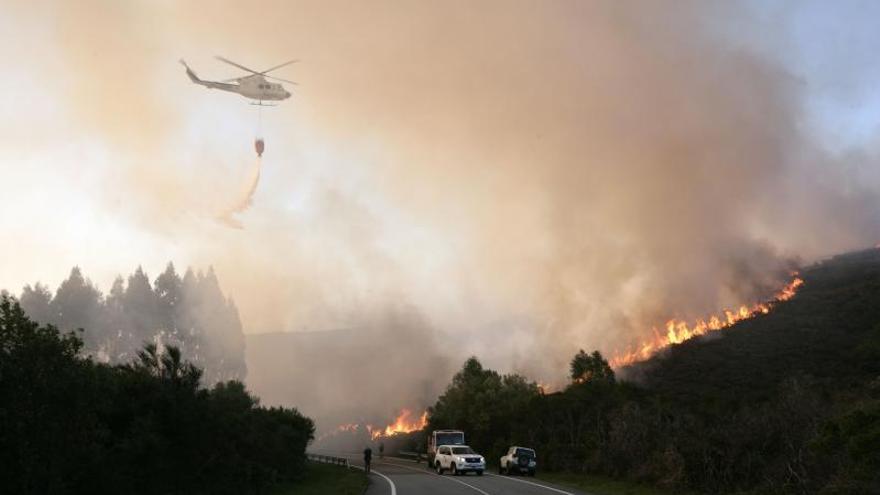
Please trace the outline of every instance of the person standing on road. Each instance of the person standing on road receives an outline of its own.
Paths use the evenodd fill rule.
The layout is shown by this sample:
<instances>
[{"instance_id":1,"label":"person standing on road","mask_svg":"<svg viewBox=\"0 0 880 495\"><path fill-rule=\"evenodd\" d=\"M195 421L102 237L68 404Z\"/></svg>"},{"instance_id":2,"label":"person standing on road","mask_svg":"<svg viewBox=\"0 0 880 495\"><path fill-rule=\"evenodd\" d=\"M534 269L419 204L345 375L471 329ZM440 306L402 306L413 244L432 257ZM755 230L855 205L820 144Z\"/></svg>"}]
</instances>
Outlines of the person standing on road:
<instances>
[{"instance_id":1,"label":"person standing on road","mask_svg":"<svg viewBox=\"0 0 880 495\"><path fill-rule=\"evenodd\" d=\"M367 447L363 452L364 455L365 471L368 475L370 472L370 468L372 453L371 447Z\"/></svg>"},{"instance_id":2,"label":"person standing on road","mask_svg":"<svg viewBox=\"0 0 880 495\"><path fill-rule=\"evenodd\" d=\"M384 443L380 441L379 448L380 459L383 459L384 457Z\"/></svg>"}]
</instances>

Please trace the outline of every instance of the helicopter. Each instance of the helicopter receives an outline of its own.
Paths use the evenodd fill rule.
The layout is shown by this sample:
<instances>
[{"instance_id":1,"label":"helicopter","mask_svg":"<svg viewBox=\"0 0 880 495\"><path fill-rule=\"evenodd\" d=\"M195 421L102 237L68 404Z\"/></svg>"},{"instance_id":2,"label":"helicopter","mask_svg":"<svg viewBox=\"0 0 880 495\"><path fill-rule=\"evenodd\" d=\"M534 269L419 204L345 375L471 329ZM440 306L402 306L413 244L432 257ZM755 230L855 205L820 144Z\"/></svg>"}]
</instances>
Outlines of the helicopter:
<instances>
[{"instance_id":1,"label":"helicopter","mask_svg":"<svg viewBox=\"0 0 880 495\"><path fill-rule=\"evenodd\" d=\"M280 101L288 98L292 95L281 84L267 81L272 79L296 85L296 82L268 75L268 73L299 61L292 60L263 71L256 71L217 55L216 59L250 73L249 75L229 79L221 81L209 81L200 79L182 58L179 62L186 68L186 73L193 83L210 88L237 93L252 100L251 105L270 106L275 105L262 103L266 101Z\"/></svg>"}]
</instances>

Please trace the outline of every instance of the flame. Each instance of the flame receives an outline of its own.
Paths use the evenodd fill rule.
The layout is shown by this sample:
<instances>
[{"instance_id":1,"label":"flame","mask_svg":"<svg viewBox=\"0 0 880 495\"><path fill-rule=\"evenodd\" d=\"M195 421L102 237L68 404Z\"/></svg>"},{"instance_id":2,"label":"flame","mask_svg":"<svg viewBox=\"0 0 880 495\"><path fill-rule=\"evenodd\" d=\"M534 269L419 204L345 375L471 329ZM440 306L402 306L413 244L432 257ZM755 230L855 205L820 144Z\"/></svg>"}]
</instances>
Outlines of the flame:
<instances>
[{"instance_id":1,"label":"flame","mask_svg":"<svg viewBox=\"0 0 880 495\"><path fill-rule=\"evenodd\" d=\"M356 432L360 429L361 425L357 423L350 423L344 424L338 426L334 429L324 433L320 435L315 439L316 443L319 443L327 438L335 436L339 434L349 432L349 433ZM369 432L370 425L366 425Z\"/></svg>"},{"instance_id":2,"label":"flame","mask_svg":"<svg viewBox=\"0 0 880 495\"><path fill-rule=\"evenodd\" d=\"M372 428L368 426L373 440L383 437L392 436L398 434L408 433L423 429L427 424L427 411L423 412L418 418L413 417L412 411L408 409L403 409L394 422L384 428L384 430Z\"/></svg>"},{"instance_id":3,"label":"flame","mask_svg":"<svg viewBox=\"0 0 880 495\"><path fill-rule=\"evenodd\" d=\"M675 344L679 344L694 337L727 328L740 321L751 318L757 315L769 313L774 306L780 302L789 300L795 295L798 289L804 282L794 273L794 278L776 294L772 301L754 304L750 307L745 305L741 306L735 310L724 310L721 315L713 315L706 319L700 319L689 325L685 320L672 319L665 323L665 332L661 333L653 327L653 338L646 340L636 348L624 353L615 355L609 363L614 369L648 359L662 349Z\"/></svg>"},{"instance_id":4,"label":"flame","mask_svg":"<svg viewBox=\"0 0 880 495\"><path fill-rule=\"evenodd\" d=\"M540 382L536 382L536 385L539 391L542 395L546 394L550 394L558 391L558 387L548 383Z\"/></svg>"},{"instance_id":5,"label":"flame","mask_svg":"<svg viewBox=\"0 0 880 495\"><path fill-rule=\"evenodd\" d=\"M376 440L381 437L385 437L412 432L423 429L427 424L427 411L423 412L419 417L414 417L412 411L408 409L402 409L400 413L394 421L383 429L376 427L371 424L363 423L353 423L343 424L330 431L319 436L315 442L319 442L329 437L345 433L357 433L361 431L366 431L372 440Z\"/></svg>"},{"instance_id":6,"label":"flame","mask_svg":"<svg viewBox=\"0 0 880 495\"><path fill-rule=\"evenodd\" d=\"M359 424L354 423L350 423L348 424L344 424L337 427L334 432L336 433L345 432L351 432L355 431L359 429Z\"/></svg>"}]
</instances>

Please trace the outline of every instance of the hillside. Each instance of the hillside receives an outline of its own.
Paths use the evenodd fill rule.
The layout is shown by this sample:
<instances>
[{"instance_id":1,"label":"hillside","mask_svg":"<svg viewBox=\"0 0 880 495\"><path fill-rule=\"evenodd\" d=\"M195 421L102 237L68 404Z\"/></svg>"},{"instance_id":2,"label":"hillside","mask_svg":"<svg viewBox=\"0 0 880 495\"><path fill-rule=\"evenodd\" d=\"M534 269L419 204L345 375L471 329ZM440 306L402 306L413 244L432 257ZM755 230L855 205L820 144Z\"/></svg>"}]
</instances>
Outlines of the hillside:
<instances>
[{"instance_id":1,"label":"hillside","mask_svg":"<svg viewBox=\"0 0 880 495\"><path fill-rule=\"evenodd\" d=\"M804 283L795 297L777 305L771 313L746 320L724 330L673 346L648 361L614 372L600 353L577 353L571 363L571 384L560 392L545 394L523 376L498 374L471 357L430 410L428 429L455 427L468 432L469 444L484 453L499 455L508 444L535 447L543 470L568 472L573 476L597 474L665 487L676 493L808 493L837 494L880 493L880 249L840 255L801 270Z\"/></svg>"},{"instance_id":2,"label":"hillside","mask_svg":"<svg viewBox=\"0 0 880 495\"><path fill-rule=\"evenodd\" d=\"M800 273L805 283L793 299L776 307L771 313L743 321L731 328L713 335L687 341L648 361L633 367L632 376L649 388L678 401L717 402L718 406L729 407L771 399L777 394L779 385L787 379L799 377L827 384L838 392L858 387L880 376L880 248L835 256L805 269Z\"/></svg>"}]
</instances>

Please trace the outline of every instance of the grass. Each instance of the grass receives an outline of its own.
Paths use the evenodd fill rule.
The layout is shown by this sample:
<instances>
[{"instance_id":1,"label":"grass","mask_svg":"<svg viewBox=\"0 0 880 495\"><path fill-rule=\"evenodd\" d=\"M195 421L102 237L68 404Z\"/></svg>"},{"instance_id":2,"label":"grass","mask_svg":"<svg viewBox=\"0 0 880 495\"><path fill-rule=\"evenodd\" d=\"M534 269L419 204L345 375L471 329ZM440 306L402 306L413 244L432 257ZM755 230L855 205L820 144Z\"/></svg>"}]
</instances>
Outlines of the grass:
<instances>
[{"instance_id":1,"label":"grass","mask_svg":"<svg viewBox=\"0 0 880 495\"><path fill-rule=\"evenodd\" d=\"M284 484L273 491L271 495L323 495L327 494L352 495L363 495L368 485L368 479L364 472L360 470L325 464L309 462L307 465L308 469L306 476L301 480L295 483Z\"/></svg>"},{"instance_id":2,"label":"grass","mask_svg":"<svg viewBox=\"0 0 880 495\"><path fill-rule=\"evenodd\" d=\"M538 472L536 479L585 491L593 495L669 495L682 492L675 492L664 490L654 487L597 475L557 472Z\"/></svg>"}]
</instances>

